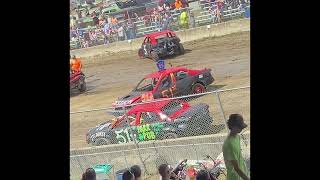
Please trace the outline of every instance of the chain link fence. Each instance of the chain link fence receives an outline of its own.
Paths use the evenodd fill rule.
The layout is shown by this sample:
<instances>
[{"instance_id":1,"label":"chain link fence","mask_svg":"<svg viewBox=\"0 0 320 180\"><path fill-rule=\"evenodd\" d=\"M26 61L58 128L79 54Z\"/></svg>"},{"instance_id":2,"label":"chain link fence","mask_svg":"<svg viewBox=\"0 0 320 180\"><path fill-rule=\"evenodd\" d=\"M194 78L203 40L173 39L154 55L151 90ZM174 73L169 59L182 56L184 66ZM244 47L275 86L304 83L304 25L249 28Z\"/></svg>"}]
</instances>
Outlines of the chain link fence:
<instances>
[{"instance_id":1,"label":"chain link fence","mask_svg":"<svg viewBox=\"0 0 320 180\"><path fill-rule=\"evenodd\" d=\"M221 154L223 142L229 131L226 127L226 120L230 114L235 113L242 114L250 129L250 87L244 87L232 89L215 91L172 98L160 99L134 104L135 105L122 106L123 112L117 117L106 112L114 110L114 108L104 108L70 113L71 125L71 130L70 173L71 179L80 179L82 174L86 168L98 165L108 165L112 168L98 176L101 178L116 179L116 172L122 169L130 167L135 164L139 165L143 170L145 176L150 175L156 175L158 166L163 163L174 165L180 160L185 159L197 161L202 160L208 155L216 159ZM250 159L250 130L242 132L241 145L245 159ZM82 121L81 125L75 126L77 121Z\"/></svg>"}]
</instances>

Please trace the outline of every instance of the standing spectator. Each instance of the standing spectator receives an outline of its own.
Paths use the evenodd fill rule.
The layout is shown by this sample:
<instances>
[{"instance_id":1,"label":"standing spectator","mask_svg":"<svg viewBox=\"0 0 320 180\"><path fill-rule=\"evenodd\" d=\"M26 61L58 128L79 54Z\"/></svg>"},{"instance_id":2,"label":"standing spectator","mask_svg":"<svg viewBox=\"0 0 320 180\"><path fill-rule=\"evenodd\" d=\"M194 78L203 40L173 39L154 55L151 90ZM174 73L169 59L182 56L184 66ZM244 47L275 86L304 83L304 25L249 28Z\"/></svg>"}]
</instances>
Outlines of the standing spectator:
<instances>
[{"instance_id":1,"label":"standing spectator","mask_svg":"<svg viewBox=\"0 0 320 180\"><path fill-rule=\"evenodd\" d=\"M112 15L111 22L113 26L117 24L118 22L117 18L114 16L113 17Z\"/></svg>"},{"instance_id":2,"label":"standing spectator","mask_svg":"<svg viewBox=\"0 0 320 180\"><path fill-rule=\"evenodd\" d=\"M136 180L141 180L141 168L137 165L133 165L130 169L131 173L134 175L135 179Z\"/></svg>"},{"instance_id":3,"label":"standing spectator","mask_svg":"<svg viewBox=\"0 0 320 180\"><path fill-rule=\"evenodd\" d=\"M93 46L98 45L97 36L96 32L94 31L96 30L90 30L89 35L92 47Z\"/></svg>"},{"instance_id":4,"label":"standing spectator","mask_svg":"<svg viewBox=\"0 0 320 180\"><path fill-rule=\"evenodd\" d=\"M95 15L94 14L93 19L94 25L97 26L99 25L99 18Z\"/></svg>"},{"instance_id":5,"label":"standing spectator","mask_svg":"<svg viewBox=\"0 0 320 180\"><path fill-rule=\"evenodd\" d=\"M191 12L190 13L189 23L192 28L195 28L195 19L194 14L195 13Z\"/></svg>"},{"instance_id":6,"label":"standing spectator","mask_svg":"<svg viewBox=\"0 0 320 180\"><path fill-rule=\"evenodd\" d=\"M70 62L70 70L73 72L71 73L76 72L81 72L82 67L82 63L80 59L81 58L76 58L76 57L74 54Z\"/></svg>"},{"instance_id":7,"label":"standing spectator","mask_svg":"<svg viewBox=\"0 0 320 180\"><path fill-rule=\"evenodd\" d=\"M222 150L223 150L223 155L227 170L227 180L236 180L240 179L249 180L248 176L248 172L245 161L244 160L241 153L240 140L240 136L238 135L243 129L247 127L247 126L244 122L243 117L239 114L231 114L227 122L228 127L230 130L230 132L228 136L224 142Z\"/></svg>"},{"instance_id":8,"label":"standing spectator","mask_svg":"<svg viewBox=\"0 0 320 180\"><path fill-rule=\"evenodd\" d=\"M118 31L117 29L119 41L123 41L125 37L124 36L124 29L122 24L119 24L119 26Z\"/></svg>"},{"instance_id":9,"label":"standing spectator","mask_svg":"<svg viewBox=\"0 0 320 180\"><path fill-rule=\"evenodd\" d=\"M183 28L189 28L188 22L189 24L188 16L186 10L184 9L180 15L180 27Z\"/></svg>"},{"instance_id":10,"label":"standing spectator","mask_svg":"<svg viewBox=\"0 0 320 180\"><path fill-rule=\"evenodd\" d=\"M111 24L112 23L111 18L108 14L107 19L107 23Z\"/></svg>"},{"instance_id":11,"label":"standing spectator","mask_svg":"<svg viewBox=\"0 0 320 180\"><path fill-rule=\"evenodd\" d=\"M188 0L181 0L182 4L182 8L184 8L189 7Z\"/></svg>"},{"instance_id":12,"label":"standing spectator","mask_svg":"<svg viewBox=\"0 0 320 180\"><path fill-rule=\"evenodd\" d=\"M128 30L127 28L128 32L128 39L134 39L135 37L135 29L134 24L131 18L129 18L127 24L127 26Z\"/></svg>"},{"instance_id":13,"label":"standing spectator","mask_svg":"<svg viewBox=\"0 0 320 180\"><path fill-rule=\"evenodd\" d=\"M90 168L86 169L86 170L82 175L82 176L81 180L96 180L96 174L94 169L93 168Z\"/></svg>"},{"instance_id":14,"label":"standing spectator","mask_svg":"<svg viewBox=\"0 0 320 180\"><path fill-rule=\"evenodd\" d=\"M175 5L175 9L181 9L182 8L182 4L181 0L175 0L175 4L173 5Z\"/></svg>"},{"instance_id":15,"label":"standing spectator","mask_svg":"<svg viewBox=\"0 0 320 180\"><path fill-rule=\"evenodd\" d=\"M205 170L201 170L197 173L196 178L196 180L210 180L209 172L208 172Z\"/></svg>"}]
</instances>

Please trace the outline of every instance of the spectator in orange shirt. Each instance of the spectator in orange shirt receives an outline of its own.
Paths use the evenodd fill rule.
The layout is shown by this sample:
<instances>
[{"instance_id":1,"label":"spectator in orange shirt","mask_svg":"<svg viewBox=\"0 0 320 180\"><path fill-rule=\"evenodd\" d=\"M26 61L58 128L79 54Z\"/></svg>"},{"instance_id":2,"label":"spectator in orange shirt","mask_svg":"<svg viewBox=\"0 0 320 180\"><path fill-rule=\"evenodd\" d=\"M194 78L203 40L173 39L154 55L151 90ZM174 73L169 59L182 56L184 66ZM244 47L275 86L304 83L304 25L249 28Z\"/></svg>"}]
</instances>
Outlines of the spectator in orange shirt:
<instances>
[{"instance_id":1,"label":"spectator in orange shirt","mask_svg":"<svg viewBox=\"0 0 320 180\"><path fill-rule=\"evenodd\" d=\"M82 64L80 58L76 58L76 57L74 54L70 63L70 68L73 73L76 72L81 72L82 66Z\"/></svg>"},{"instance_id":2,"label":"spectator in orange shirt","mask_svg":"<svg viewBox=\"0 0 320 180\"><path fill-rule=\"evenodd\" d=\"M175 9L181 9L183 4L182 4L181 0L175 0Z\"/></svg>"}]
</instances>

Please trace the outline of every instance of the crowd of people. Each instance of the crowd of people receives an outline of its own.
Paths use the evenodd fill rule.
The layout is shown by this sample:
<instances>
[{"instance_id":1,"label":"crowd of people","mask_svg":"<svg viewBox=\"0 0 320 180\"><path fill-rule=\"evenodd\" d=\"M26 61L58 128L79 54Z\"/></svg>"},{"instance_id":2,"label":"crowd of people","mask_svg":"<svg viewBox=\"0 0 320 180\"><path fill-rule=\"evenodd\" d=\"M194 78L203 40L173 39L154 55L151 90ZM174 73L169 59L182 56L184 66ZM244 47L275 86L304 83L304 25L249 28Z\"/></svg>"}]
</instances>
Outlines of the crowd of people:
<instances>
[{"instance_id":1,"label":"crowd of people","mask_svg":"<svg viewBox=\"0 0 320 180\"><path fill-rule=\"evenodd\" d=\"M144 34L139 34L135 21L143 22L144 27L156 27L157 30L174 29L182 29L191 27L195 27L195 18L193 13L189 9L188 0L158 0L157 7L147 11L141 16L134 12L127 12L123 21L119 21L116 16L109 15L103 16L100 11L95 11L90 14L88 9L76 11L78 17L74 16L71 16L70 23L70 32L71 42L74 42L76 48L86 48L92 46L103 44L107 45L112 42L133 39ZM221 22L221 18L224 10L228 7L238 6L247 2L249 0L204 0L199 2L204 6L201 7L208 7L208 12L211 13L214 18L214 22ZM93 23L91 27L83 28L81 22L80 18L90 17ZM178 21L174 21L174 16L176 17Z\"/></svg>"},{"instance_id":2,"label":"crowd of people","mask_svg":"<svg viewBox=\"0 0 320 180\"><path fill-rule=\"evenodd\" d=\"M222 150L225 164L227 171L227 180L238 180L242 179L245 180L249 180L249 172L246 166L246 164L241 152L240 141L240 137L239 133L248 126L245 124L242 115L238 114L231 114L227 122L228 127L230 131L229 135L228 135L223 144ZM170 166L171 165L165 164L161 164L158 168L158 172L160 176L160 180L178 180L178 174L175 174L175 169ZM141 180L141 169L137 164L131 167L122 171L122 180ZM195 176L196 180L214 180L214 177L210 174L208 170L204 169L195 173L196 177ZM96 174L93 168L88 168L83 174L81 180L96 180Z\"/></svg>"}]
</instances>

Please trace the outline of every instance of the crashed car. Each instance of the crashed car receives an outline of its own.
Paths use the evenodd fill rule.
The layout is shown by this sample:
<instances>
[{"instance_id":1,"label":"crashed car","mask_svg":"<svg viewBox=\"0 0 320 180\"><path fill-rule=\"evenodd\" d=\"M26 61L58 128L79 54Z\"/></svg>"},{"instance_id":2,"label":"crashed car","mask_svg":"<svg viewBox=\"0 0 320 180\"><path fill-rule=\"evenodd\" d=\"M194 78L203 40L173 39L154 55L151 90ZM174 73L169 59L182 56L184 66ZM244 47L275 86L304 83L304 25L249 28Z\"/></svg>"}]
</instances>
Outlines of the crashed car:
<instances>
[{"instance_id":1,"label":"crashed car","mask_svg":"<svg viewBox=\"0 0 320 180\"><path fill-rule=\"evenodd\" d=\"M169 30L163 30L165 31L156 32L146 35L141 47L138 51L138 54L140 58L150 58L156 61L169 55L179 55L184 54L185 51L183 46L180 42L180 40L173 31Z\"/></svg>"},{"instance_id":2,"label":"crashed car","mask_svg":"<svg viewBox=\"0 0 320 180\"><path fill-rule=\"evenodd\" d=\"M131 108L129 105L140 102L150 100L161 98L167 98L190 94L196 94L205 92L207 86L213 83L214 79L211 73L211 69L206 69L196 70L188 69L184 67L174 67L172 68L146 75L138 84L129 94L125 96L120 98L111 105L116 109L108 112L113 115L118 116L123 114L123 106L128 106L127 109Z\"/></svg>"},{"instance_id":3,"label":"crashed car","mask_svg":"<svg viewBox=\"0 0 320 180\"><path fill-rule=\"evenodd\" d=\"M87 143L97 146L111 144L120 144L132 142L135 140L138 142L152 140L158 140L191 136L207 134L211 133L213 119L210 115L209 111L209 107L207 104L201 103L191 106L186 100L170 100L166 98L162 100L155 102L138 105L134 107L124 115L114 119L114 120L102 123L94 128L89 130L86 136Z\"/></svg>"},{"instance_id":4,"label":"crashed car","mask_svg":"<svg viewBox=\"0 0 320 180\"><path fill-rule=\"evenodd\" d=\"M76 72L72 73L70 70L70 90L74 90L75 89L81 91L79 92L84 92L86 89L85 75L81 72Z\"/></svg>"}]
</instances>

